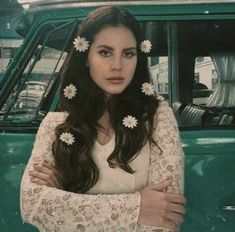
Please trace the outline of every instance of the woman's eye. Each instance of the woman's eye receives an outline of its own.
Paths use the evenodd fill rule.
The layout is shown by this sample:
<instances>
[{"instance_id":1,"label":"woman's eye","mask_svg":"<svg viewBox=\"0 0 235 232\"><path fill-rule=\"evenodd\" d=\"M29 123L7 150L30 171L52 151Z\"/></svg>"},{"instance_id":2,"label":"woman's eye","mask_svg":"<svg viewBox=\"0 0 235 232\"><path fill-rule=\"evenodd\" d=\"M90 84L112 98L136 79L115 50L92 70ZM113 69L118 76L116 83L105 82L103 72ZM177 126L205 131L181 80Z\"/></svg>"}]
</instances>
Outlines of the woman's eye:
<instances>
[{"instance_id":1,"label":"woman's eye","mask_svg":"<svg viewBox=\"0 0 235 232\"><path fill-rule=\"evenodd\" d=\"M111 52L107 50L100 50L99 53L101 56L107 57L111 55Z\"/></svg>"},{"instance_id":2,"label":"woman's eye","mask_svg":"<svg viewBox=\"0 0 235 232\"><path fill-rule=\"evenodd\" d=\"M132 57L136 56L136 53L132 51L127 51L125 52L124 53L124 57L128 58L132 58Z\"/></svg>"}]
</instances>

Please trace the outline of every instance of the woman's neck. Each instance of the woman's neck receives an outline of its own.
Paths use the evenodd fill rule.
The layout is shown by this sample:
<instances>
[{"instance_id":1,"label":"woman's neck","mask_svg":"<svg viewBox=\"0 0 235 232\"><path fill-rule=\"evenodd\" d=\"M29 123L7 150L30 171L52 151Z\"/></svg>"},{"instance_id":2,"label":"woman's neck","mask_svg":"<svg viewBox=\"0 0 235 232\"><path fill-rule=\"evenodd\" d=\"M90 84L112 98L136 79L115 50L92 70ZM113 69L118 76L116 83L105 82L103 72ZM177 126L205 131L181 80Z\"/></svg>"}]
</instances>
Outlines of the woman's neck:
<instances>
[{"instance_id":1,"label":"woman's neck","mask_svg":"<svg viewBox=\"0 0 235 232\"><path fill-rule=\"evenodd\" d=\"M97 121L100 126L104 129L109 129L111 128L110 121L110 116L108 112L106 111L105 111L102 116L97 120L99 121Z\"/></svg>"},{"instance_id":2,"label":"woman's neck","mask_svg":"<svg viewBox=\"0 0 235 232\"><path fill-rule=\"evenodd\" d=\"M110 116L108 112L106 110L101 117L100 117L98 121L97 121L100 126L100 127L97 128L97 141L102 145L104 145L110 141L113 135L113 129L110 123Z\"/></svg>"}]
</instances>

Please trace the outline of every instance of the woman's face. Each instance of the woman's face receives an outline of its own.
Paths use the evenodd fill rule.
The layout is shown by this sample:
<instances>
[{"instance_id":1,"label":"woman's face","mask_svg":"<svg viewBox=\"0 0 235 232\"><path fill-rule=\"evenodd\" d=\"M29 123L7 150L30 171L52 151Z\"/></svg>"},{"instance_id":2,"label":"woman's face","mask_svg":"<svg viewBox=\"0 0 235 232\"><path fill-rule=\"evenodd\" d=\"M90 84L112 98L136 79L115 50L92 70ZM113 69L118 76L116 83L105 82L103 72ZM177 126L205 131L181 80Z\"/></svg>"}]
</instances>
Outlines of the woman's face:
<instances>
[{"instance_id":1,"label":"woman's face","mask_svg":"<svg viewBox=\"0 0 235 232\"><path fill-rule=\"evenodd\" d=\"M91 46L89 51L87 64L89 68L90 75L93 80L105 93L108 96L121 93L124 91L131 81L133 77L136 68L137 60L137 45L136 40L133 34L127 27L121 26L116 27L112 26L107 26L97 33Z\"/></svg>"}]
</instances>

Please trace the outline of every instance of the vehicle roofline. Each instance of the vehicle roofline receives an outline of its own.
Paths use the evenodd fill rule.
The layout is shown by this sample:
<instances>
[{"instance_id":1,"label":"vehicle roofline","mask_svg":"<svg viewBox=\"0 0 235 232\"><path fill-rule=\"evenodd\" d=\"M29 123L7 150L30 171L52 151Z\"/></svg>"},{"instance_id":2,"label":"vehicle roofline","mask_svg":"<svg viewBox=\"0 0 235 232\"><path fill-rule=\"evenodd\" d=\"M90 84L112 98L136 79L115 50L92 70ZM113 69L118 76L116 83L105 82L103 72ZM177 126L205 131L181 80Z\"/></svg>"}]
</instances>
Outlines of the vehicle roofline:
<instances>
[{"instance_id":1,"label":"vehicle roofline","mask_svg":"<svg viewBox=\"0 0 235 232\"><path fill-rule=\"evenodd\" d=\"M31 12L49 10L63 8L69 9L72 8L79 8L83 7L87 8L92 7L97 7L109 5L117 6L121 5L122 6L137 6L142 5L140 6L146 5L144 6L153 5L183 5L188 4L192 5L201 4L206 4L225 3L223 4L230 3L235 3L235 0L229 0L221 2L221 0L193 0L195 1L189 0L180 0L176 2L174 1L159 0L159 1L154 0L140 1L141 0L129 1L122 0L116 1L99 1L101 2L93 1L86 1L70 0L66 1L62 0L41 0L33 2L27 2L27 0L20 4L24 5L22 6L27 5L26 9L27 12Z\"/></svg>"}]
</instances>

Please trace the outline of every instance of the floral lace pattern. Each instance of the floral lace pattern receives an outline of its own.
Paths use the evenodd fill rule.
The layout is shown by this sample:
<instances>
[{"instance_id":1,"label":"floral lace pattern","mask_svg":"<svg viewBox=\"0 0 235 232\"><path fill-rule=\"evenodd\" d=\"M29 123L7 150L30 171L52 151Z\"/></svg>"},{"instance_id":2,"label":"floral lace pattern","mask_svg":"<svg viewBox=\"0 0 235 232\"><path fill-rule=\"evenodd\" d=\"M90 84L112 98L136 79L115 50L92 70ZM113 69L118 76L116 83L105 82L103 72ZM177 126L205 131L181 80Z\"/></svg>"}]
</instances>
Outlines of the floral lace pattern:
<instances>
[{"instance_id":1,"label":"floral lace pattern","mask_svg":"<svg viewBox=\"0 0 235 232\"><path fill-rule=\"evenodd\" d=\"M172 111L168 106L166 102L161 102L156 114L156 126L154 134L154 137L158 145L159 146L152 146L151 148L150 163L148 175L148 186L159 182L163 180L168 176L172 176L173 180L172 184L168 187L167 192L172 193L183 193L184 173L184 167L183 152L181 144L179 135L178 128L174 115ZM146 232L171 232L172 230L164 228L158 227L153 227L145 225L138 225L137 231Z\"/></svg>"},{"instance_id":2,"label":"floral lace pattern","mask_svg":"<svg viewBox=\"0 0 235 232\"><path fill-rule=\"evenodd\" d=\"M152 231L159 232L167 232L171 230L165 228L142 225L137 224L140 204L140 195L138 191L134 192L125 191L125 193L115 194L77 194L45 186L41 186L30 183L30 178L28 174L34 161L40 162L44 159L53 163L53 159L51 151L51 147L55 137L54 131L55 127L66 119L67 113L55 113L48 113L41 124L37 134L32 154L24 173L21 185L21 211L23 220L34 225L41 231L61 231L65 232L82 231L93 232L104 231L148 232ZM167 103L161 102L156 114L156 127L154 135L157 142L158 146L151 146L150 159L150 163L148 169L148 184L156 183L171 175L173 176L173 182L172 187L168 188L168 192L179 193L183 192L183 155L176 122L173 114Z\"/></svg>"}]
</instances>

